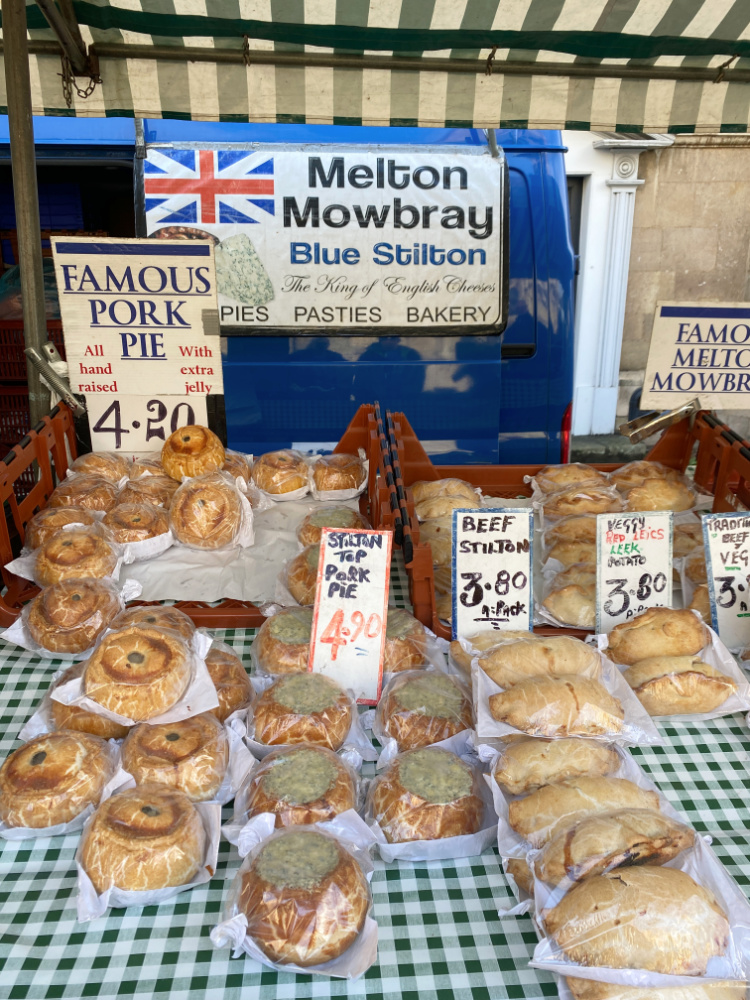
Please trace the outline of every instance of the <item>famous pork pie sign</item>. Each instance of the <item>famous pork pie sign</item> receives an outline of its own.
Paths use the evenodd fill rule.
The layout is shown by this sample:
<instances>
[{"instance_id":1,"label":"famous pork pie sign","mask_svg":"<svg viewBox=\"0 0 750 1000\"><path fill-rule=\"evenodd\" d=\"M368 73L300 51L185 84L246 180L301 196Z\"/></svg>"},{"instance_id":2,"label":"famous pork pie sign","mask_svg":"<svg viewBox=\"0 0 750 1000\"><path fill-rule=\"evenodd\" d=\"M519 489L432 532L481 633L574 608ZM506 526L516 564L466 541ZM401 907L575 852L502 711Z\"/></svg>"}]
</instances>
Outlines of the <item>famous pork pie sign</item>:
<instances>
[{"instance_id":1,"label":"famous pork pie sign","mask_svg":"<svg viewBox=\"0 0 750 1000\"><path fill-rule=\"evenodd\" d=\"M224 333L305 331L325 334L336 328L367 335L377 331L419 334L454 330L466 334L500 331L505 326L507 269L504 239L507 189L505 158L491 156L486 146L446 153L446 148L338 147L196 149L161 145L148 147L143 176L147 233L160 239L209 240L214 244L221 328Z\"/></svg>"}]
</instances>

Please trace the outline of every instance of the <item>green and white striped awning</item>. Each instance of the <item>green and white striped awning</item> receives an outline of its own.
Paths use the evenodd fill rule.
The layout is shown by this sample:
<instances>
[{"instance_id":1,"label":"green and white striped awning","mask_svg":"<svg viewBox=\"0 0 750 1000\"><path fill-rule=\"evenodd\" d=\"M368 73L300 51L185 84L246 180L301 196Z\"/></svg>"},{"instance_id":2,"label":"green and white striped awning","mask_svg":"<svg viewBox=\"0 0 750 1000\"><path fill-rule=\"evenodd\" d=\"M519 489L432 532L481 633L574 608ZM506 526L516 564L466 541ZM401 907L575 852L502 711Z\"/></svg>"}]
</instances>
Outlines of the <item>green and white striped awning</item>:
<instances>
[{"instance_id":1,"label":"green and white striped awning","mask_svg":"<svg viewBox=\"0 0 750 1000\"><path fill-rule=\"evenodd\" d=\"M750 130L750 0L113 0L72 0L84 40L97 56L101 82L87 98L73 90L70 109L64 100L59 45L37 5L28 4L33 112L40 115L117 116L233 121L468 127L568 128L585 130L712 133ZM75 80L84 92L86 79Z\"/></svg>"}]
</instances>

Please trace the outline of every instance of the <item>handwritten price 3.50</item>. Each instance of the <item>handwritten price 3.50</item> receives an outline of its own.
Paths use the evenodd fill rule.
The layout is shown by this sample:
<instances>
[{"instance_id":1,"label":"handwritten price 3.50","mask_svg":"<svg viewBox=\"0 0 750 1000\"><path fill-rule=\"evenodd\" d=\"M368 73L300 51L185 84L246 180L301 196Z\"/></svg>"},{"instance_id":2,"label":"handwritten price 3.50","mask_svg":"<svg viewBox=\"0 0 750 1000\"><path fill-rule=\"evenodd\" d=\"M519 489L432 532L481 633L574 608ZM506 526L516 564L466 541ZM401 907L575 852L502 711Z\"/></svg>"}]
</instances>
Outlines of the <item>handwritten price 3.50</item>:
<instances>
[{"instance_id":1,"label":"handwritten price 3.50","mask_svg":"<svg viewBox=\"0 0 750 1000\"><path fill-rule=\"evenodd\" d=\"M382 631L382 618L377 614L373 612L366 621L361 611L354 611L350 617L351 628L344 625L345 614L343 609L339 609L334 614L320 636L320 643L327 643L331 645L331 660L336 661L339 647L345 646L349 643L354 644L361 637L370 640L378 638ZM366 655L368 650L362 648L356 650L359 655Z\"/></svg>"}]
</instances>

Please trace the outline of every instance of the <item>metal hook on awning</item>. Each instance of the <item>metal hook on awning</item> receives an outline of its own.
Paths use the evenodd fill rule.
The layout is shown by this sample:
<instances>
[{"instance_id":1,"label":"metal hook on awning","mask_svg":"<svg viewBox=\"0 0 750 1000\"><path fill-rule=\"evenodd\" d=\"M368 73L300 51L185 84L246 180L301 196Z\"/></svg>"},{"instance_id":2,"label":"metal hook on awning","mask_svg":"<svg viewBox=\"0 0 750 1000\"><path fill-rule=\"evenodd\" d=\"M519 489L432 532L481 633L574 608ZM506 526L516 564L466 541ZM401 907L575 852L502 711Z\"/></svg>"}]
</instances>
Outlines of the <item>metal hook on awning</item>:
<instances>
[{"instance_id":1,"label":"metal hook on awning","mask_svg":"<svg viewBox=\"0 0 750 1000\"><path fill-rule=\"evenodd\" d=\"M733 55L720 66L717 74L713 81L715 84L723 81L725 76L726 70L730 68L731 66L739 57L738 55Z\"/></svg>"},{"instance_id":2,"label":"metal hook on awning","mask_svg":"<svg viewBox=\"0 0 750 1000\"><path fill-rule=\"evenodd\" d=\"M493 72L493 66L498 46L494 45L489 54L487 59L485 73L487 76L491 76Z\"/></svg>"}]
</instances>

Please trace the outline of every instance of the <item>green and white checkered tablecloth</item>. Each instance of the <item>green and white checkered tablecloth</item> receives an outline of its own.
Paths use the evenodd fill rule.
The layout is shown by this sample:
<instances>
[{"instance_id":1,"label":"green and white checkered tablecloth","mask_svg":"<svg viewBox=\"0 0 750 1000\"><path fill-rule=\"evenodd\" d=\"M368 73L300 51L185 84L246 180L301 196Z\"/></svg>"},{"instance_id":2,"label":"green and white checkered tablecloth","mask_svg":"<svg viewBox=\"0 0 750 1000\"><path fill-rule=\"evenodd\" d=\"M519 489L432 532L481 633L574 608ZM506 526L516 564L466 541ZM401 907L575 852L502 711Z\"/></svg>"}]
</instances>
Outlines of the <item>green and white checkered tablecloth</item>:
<instances>
[{"instance_id":1,"label":"green and white checkered tablecloth","mask_svg":"<svg viewBox=\"0 0 750 1000\"><path fill-rule=\"evenodd\" d=\"M384 864L378 860L372 886L379 937L378 962L357 982L248 969L244 958L231 959L229 950L213 950L208 933L219 918L228 887L240 863L236 849L222 840L215 879L160 906L111 911L107 917L82 926L76 922L76 878L74 862L77 835L18 842L0 841L0 1000L36 1000L137 997L164 1000L238 1000L242 997L276 1000L337 996L423 1000L531 1000L558 995L552 977L527 967L536 939L529 917L498 919L497 904L512 897L494 849L481 857L453 862ZM677 809L701 832L712 834L718 855L746 892L750 877L750 735L740 715L700 725L664 728L670 745L634 753ZM0 759L17 745L16 735L44 693L60 661L44 661L17 648L0 645ZM216 633L248 662L252 631L229 630ZM406 587L402 569L395 565L392 590L396 603L405 603Z\"/></svg>"}]
</instances>

